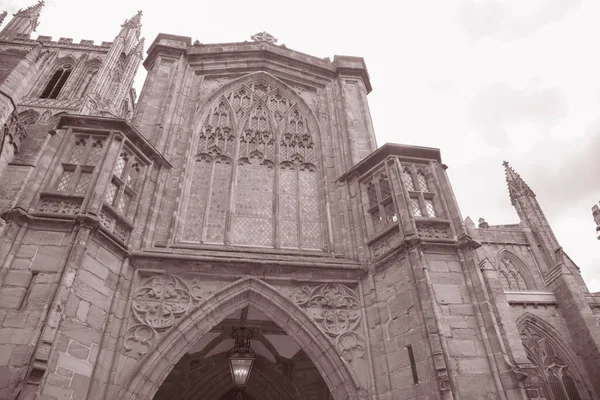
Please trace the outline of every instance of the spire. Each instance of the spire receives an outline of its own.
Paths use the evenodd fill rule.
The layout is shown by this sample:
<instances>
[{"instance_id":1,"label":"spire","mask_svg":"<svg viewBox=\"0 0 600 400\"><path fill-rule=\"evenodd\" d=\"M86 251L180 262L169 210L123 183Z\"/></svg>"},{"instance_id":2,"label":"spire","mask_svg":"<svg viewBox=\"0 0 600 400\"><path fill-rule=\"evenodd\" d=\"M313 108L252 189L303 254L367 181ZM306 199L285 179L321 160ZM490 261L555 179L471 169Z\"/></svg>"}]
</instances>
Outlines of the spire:
<instances>
[{"instance_id":1,"label":"spire","mask_svg":"<svg viewBox=\"0 0 600 400\"><path fill-rule=\"evenodd\" d=\"M45 4L43 0L42 0L35 4L25 9L21 9L14 14L13 13L13 18L2 31L0 35L5 38L11 38L18 34L25 35L30 35L36 29L39 24L38 20L42 9Z\"/></svg>"},{"instance_id":2,"label":"spire","mask_svg":"<svg viewBox=\"0 0 600 400\"><path fill-rule=\"evenodd\" d=\"M130 18L125 20L125 21L122 25L123 28L127 28L129 29L136 28L141 26L141 22L142 12L143 11L139 10L138 11L134 16Z\"/></svg>"},{"instance_id":3,"label":"spire","mask_svg":"<svg viewBox=\"0 0 600 400\"><path fill-rule=\"evenodd\" d=\"M40 0L39 2L25 9L21 9L13 15L16 17L22 17L30 19L31 21L35 23L33 30L35 31L35 29L39 23L38 24L38 19L40 15L42 9L45 4L44 0Z\"/></svg>"},{"instance_id":4,"label":"spire","mask_svg":"<svg viewBox=\"0 0 600 400\"><path fill-rule=\"evenodd\" d=\"M535 198L535 194L515 170L511 167L507 161L503 161L503 165L505 168L506 179L508 186L510 196L512 205L514 206L516 198L524 196L527 196Z\"/></svg>"},{"instance_id":5,"label":"spire","mask_svg":"<svg viewBox=\"0 0 600 400\"><path fill-rule=\"evenodd\" d=\"M145 45L145 38L141 38L134 48L134 53L138 53L139 55L143 57L143 53Z\"/></svg>"},{"instance_id":6,"label":"spire","mask_svg":"<svg viewBox=\"0 0 600 400\"><path fill-rule=\"evenodd\" d=\"M6 17L8 13L6 12L8 11L2 11L4 12L0 13L0 25L1 25L3 21Z\"/></svg>"}]
</instances>

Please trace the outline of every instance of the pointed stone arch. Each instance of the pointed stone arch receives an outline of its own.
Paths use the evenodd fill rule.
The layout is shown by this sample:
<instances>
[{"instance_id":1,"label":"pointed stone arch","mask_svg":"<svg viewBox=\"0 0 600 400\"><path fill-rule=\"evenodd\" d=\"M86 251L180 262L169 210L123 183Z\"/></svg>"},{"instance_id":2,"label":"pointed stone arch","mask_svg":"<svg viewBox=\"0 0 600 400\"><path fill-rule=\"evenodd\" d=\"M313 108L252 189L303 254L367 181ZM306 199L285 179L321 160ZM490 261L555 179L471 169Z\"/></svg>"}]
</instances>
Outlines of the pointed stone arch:
<instances>
[{"instance_id":1,"label":"pointed stone arch","mask_svg":"<svg viewBox=\"0 0 600 400\"><path fill-rule=\"evenodd\" d=\"M573 378L574 383L581 400L591 400L593 397L586 371L582 366L579 358L567 340L550 324L541 318L529 312L526 312L517 318L516 322L518 330L521 335L521 339L526 353L531 362L540 370L543 366L538 365L531 357L531 351L526 344L525 338L532 333L542 338L553 350L564 363L569 372L569 376Z\"/></svg>"},{"instance_id":2,"label":"pointed stone arch","mask_svg":"<svg viewBox=\"0 0 600 400\"><path fill-rule=\"evenodd\" d=\"M67 56L57 59L49 65L45 72L40 75L39 85L36 92L37 97L43 98L56 99L61 93L63 88L70 79L72 79L72 73L77 63L75 59L72 55L67 55Z\"/></svg>"},{"instance_id":3,"label":"pointed stone arch","mask_svg":"<svg viewBox=\"0 0 600 400\"><path fill-rule=\"evenodd\" d=\"M502 249L498 254L496 258L495 266L498 273L498 277L502 284L503 288L506 289L503 277L514 279L514 282L519 283L519 288L511 288L508 290L537 290L537 284L529 267L516 255L512 252L506 249ZM504 264L504 260L508 260L514 267L515 271L509 271L509 266ZM527 288L521 288L522 284L518 281L521 277ZM511 275L512 276L506 276L507 270Z\"/></svg>"},{"instance_id":4,"label":"pointed stone arch","mask_svg":"<svg viewBox=\"0 0 600 400\"><path fill-rule=\"evenodd\" d=\"M342 358L331 341L305 312L271 285L254 277L247 276L227 286L202 303L193 313L183 319L158 341L153 350L145 356L131 374L125 374L120 384L121 389L117 398L121 400L140 400L151 399L174 366L195 343L228 315L249 305L257 307L264 314L281 327L302 348L317 368L335 400L359 400L358 381Z\"/></svg>"},{"instance_id":5,"label":"pointed stone arch","mask_svg":"<svg viewBox=\"0 0 600 400\"><path fill-rule=\"evenodd\" d=\"M73 85L74 91L74 97L77 98L83 97L89 90L93 85L98 75L98 73L102 65L102 60L97 57L95 57L85 62L81 69L76 81Z\"/></svg>"}]
</instances>

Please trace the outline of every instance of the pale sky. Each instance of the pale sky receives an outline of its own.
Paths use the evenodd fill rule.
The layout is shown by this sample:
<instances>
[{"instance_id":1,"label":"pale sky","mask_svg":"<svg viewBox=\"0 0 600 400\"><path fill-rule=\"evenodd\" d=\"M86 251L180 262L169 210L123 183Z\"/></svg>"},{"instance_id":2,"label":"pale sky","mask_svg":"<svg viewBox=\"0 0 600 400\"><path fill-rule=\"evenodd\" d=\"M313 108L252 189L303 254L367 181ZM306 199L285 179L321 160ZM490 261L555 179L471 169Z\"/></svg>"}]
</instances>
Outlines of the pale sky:
<instances>
[{"instance_id":1,"label":"pale sky","mask_svg":"<svg viewBox=\"0 0 600 400\"><path fill-rule=\"evenodd\" d=\"M600 0L447 0L355 1L307 0L295 2L277 0L181 1L105 0L101 2L74 0L47 0L36 35L100 41L112 41L123 21L139 10L144 10L142 34L150 44L159 32L188 36L203 43L236 42L248 40L255 33L267 30L289 48L320 57L331 57L335 54L365 57L374 91L368 97L378 143L394 142L440 148L463 216L475 220L482 216L491 224L518 223L518 218L510 203L501 162L507 159L535 192L562 246L580 268L591 291L600 291L600 243L596 238L591 208L600 198L600 187L594 177L600 170L600 157L594 151L600 148L600 43ZM0 9L13 13L19 8L33 4L36 0L0 0ZM146 72L141 70L136 80L136 88L140 91Z\"/></svg>"}]
</instances>

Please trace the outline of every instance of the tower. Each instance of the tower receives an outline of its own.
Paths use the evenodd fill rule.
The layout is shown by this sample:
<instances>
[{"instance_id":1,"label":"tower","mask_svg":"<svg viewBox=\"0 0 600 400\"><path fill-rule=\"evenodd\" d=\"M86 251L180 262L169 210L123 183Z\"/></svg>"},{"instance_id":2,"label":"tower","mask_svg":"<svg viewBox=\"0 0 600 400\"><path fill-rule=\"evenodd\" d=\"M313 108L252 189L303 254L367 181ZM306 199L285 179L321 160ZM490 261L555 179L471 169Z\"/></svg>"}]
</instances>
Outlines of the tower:
<instances>
[{"instance_id":1,"label":"tower","mask_svg":"<svg viewBox=\"0 0 600 400\"><path fill-rule=\"evenodd\" d=\"M133 109L133 103L129 98L134 78L141 62L144 48L144 38L140 39L141 22L142 12L138 10L138 13L124 22L119 33L112 43L102 66L99 70L93 84L87 93L80 112L84 114L114 116L130 115Z\"/></svg>"}]
</instances>

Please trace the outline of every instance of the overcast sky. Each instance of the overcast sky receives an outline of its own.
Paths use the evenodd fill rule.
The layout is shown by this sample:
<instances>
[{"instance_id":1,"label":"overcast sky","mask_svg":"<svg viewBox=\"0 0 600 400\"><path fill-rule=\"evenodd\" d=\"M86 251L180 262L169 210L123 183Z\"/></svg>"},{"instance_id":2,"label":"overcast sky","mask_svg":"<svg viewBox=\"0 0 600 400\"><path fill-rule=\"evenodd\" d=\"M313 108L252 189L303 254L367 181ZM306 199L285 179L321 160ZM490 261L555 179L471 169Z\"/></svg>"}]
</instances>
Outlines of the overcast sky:
<instances>
[{"instance_id":1,"label":"overcast sky","mask_svg":"<svg viewBox=\"0 0 600 400\"><path fill-rule=\"evenodd\" d=\"M121 23L140 9L144 12L142 31L148 44L161 32L189 36L204 43L249 41L252 34L263 31L271 33L289 48L320 57L331 57L335 54L365 57L373 87L369 100L378 143L394 142L440 148L463 215L475 220L482 216L491 224L518 223L518 218L510 203L501 162L507 159L535 192L562 246L579 266L591 290L600 291L600 242L596 240L591 208L600 198L600 186L595 178L600 168L600 78L600 45L600 0L465 0L355 1L307 0L292 2L277 0L181 1L105 0L101 2L74 0L47 0L36 34L58 37L112 41ZM0 8L12 13L35 0L0 0ZM135 87L140 91L146 71L139 71Z\"/></svg>"}]
</instances>

